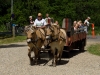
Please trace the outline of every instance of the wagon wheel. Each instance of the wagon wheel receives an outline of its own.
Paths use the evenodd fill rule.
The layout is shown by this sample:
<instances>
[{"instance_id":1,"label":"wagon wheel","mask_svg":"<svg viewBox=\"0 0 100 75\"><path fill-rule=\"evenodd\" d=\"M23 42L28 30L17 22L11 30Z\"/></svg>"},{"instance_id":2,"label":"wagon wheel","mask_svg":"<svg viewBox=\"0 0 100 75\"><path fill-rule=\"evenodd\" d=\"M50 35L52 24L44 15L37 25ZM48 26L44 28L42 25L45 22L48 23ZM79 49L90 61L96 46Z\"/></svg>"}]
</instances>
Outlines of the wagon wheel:
<instances>
[{"instance_id":1,"label":"wagon wheel","mask_svg":"<svg viewBox=\"0 0 100 75\"><path fill-rule=\"evenodd\" d=\"M78 49L82 52L84 52L84 46L83 46Z\"/></svg>"}]
</instances>

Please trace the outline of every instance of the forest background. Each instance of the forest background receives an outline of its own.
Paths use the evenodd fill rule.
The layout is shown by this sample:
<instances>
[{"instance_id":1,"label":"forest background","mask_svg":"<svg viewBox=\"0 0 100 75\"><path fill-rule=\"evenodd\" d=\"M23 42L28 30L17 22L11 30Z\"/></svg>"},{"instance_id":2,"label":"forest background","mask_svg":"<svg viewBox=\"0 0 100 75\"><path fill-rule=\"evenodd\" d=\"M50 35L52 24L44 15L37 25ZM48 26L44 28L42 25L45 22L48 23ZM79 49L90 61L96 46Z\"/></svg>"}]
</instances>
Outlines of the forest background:
<instances>
[{"instance_id":1,"label":"forest background","mask_svg":"<svg viewBox=\"0 0 100 75\"><path fill-rule=\"evenodd\" d=\"M75 20L82 20L84 23L84 21L89 15L91 18L90 23L94 23L95 25L95 29L98 33L100 29L100 0L13 0L13 11L14 17L13 15L13 20L12 20L14 24L21 24L19 25L24 26L28 24L29 24L29 16L32 15L34 20L35 19L36 19L38 11L39 13L40 11L45 19L46 12L47 13L51 14L50 15L50 17L54 18L54 20L58 20L61 26L62 24L63 17L64 18L69 18L73 21L72 22ZM11 1L9 0L0 0L0 29L2 25L3 26L7 23L11 21Z\"/></svg>"}]
</instances>

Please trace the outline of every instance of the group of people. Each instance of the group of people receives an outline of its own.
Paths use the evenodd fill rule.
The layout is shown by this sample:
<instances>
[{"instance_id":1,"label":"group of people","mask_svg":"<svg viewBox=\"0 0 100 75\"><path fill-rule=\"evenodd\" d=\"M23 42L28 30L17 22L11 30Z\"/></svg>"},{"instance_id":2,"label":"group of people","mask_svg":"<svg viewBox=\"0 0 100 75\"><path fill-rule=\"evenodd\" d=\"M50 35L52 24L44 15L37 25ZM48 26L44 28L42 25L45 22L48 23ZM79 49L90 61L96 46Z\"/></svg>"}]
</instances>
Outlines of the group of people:
<instances>
[{"instance_id":1,"label":"group of people","mask_svg":"<svg viewBox=\"0 0 100 75\"><path fill-rule=\"evenodd\" d=\"M41 13L38 13L37 18L36 18L34 22L31 15L30 17L29 15L30 25L32 25L40 28L44 28L45 26L46 25L54 23L50 20L52 19L50 18L48 13L46 14L46 18L45 19L43 18ZM58 21L54 21L56 22L54 24L58 25Z\"/></svg>"},{"instance_id":2,"label":"group of people","mask_svg":"<svg viewBox=\"0 0 100 75\"><path fill-rule=\"evenodd\" d=\"M30 25L32 25L40 28L44 28L46 26L44 25L52 24L59 25L57 20L56 22L55 20L54 24L51 20L50 22L51 17L50 19L48 12L46 15L46 18L45 19L43 18L41 13L38 13L37 18L36 18L34 22L31 15L30 17L29 15ZM89 20L92 18L89 17L88 16L84 22L83 24L81 20L77 21L74 21L73 23L74 31L77 31L79 29L84 29L84 32L85 30L87 34L88 32L88 30L87 30L90 23L89 24Z\"/></svg>"},{"instance_id":3,"label":"group of people","mask_svg":"<svg viewBox=\"0 0 100 75\"><path fill-rule=\"evenodd\" d=\"M88 30L87 30L89 26L90 22L89 24L89 20L92 18L88 17L87 17L85 21L84 22L83 24L81 20L77 21L74 21L73 23L74 31L77 31L79 29L83 29L87 34L88 32Z\"/></svg>"}]
</instances>

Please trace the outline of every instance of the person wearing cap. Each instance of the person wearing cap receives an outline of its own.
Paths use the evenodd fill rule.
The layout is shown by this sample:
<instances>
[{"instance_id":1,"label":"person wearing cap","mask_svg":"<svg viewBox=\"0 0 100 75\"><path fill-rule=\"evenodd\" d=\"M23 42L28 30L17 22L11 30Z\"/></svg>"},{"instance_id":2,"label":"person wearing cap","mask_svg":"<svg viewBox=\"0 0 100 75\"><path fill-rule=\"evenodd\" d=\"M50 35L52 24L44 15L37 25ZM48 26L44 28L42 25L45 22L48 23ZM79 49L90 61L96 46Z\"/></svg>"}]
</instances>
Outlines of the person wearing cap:
<instances>
[{"instance_id":1,"label":"person wearing cap","mask_svg":"<svg viewBox=\"0 0 100 75\"><path fill-rule=\"evenodd\" d=\"M89 23L90 25L89 20L92 18L88 17L87 18L84 22L84 32L85 30L87 34L88 33L87 28L88 30Z\"/></svg>"},{"instance_id":2,"label":"person wearing cap","mask_svg":"<svg viewBox=\"0 0 100 75\"><path fill-rule=\"evenodd\" d=\"M45 20L45 19L42 18L42 14L40 13L38 13L37 19L35 21L33 26L36 26L38 28L44 28L46 24L47 25L46 21Z\"/></svg>"},{"instance_id":3,"label":"person wearing cap","mask_svg":"<svg viewBox=\"0 0 100 75\"><path fill-rule=\"evenodd\" d=\"M34 24L34 22L31 15L30 17L29 15L29 24L32 25Z\"/></svg>"}]
</instances>

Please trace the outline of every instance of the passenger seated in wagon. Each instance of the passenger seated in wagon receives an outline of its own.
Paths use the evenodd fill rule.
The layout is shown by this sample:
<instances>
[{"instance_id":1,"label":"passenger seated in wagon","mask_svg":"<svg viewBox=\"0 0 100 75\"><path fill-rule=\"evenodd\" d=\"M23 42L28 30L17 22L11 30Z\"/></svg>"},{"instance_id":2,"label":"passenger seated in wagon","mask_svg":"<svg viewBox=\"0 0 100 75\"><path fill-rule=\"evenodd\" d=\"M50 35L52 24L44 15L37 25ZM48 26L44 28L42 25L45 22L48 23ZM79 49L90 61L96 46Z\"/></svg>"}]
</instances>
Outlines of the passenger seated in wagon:
<instances>
[{"instance_id":1,"label":"passenger seated in wagon","mask_svg":"<svg viewBox=\"0 0 100 75\"><path fill-rule=\"evenodd\" d=\"M57 20L51 25L57 25L58 27L59 29L60 27L60 26Z\"/></svg>"},{"instance_id":2,"label":"passenger seated in wagon","mask_svg":"<svg viewBox=\"0 0 100 75\"><path fill-rule=\"evenodd\" d=\"M73 23L74 31L76 32L78 30L78 26L77 21L74 21Z\"/></svg>"},{"instance_id":3,"label":"passenger seated in wagon","mask_svg":"<svg viewBox=\"0 0 100 75\"><path fill-rule=\"evenodd\" d=\"M52 19L49 17L49 14L47 12L45 20L48 25L48 19Z\"/></svg>"},{"instance_id":4,"label":"passenger seated in wagon","mask_svg":"<svg viewBox=\"0 0 100 75\"><path fill-rule=\"evenodd\" d=\"M57 25L59 25L58 21L56 20L54 24Z\"/></svg>"},{"instance_id":5,"label":"passenger seated in wagon","mask_svg":"<svg viewBox=\"0 0 100 75\"><path fill-rule=\"evenodd\" d=\"M73 25L75 33L77 31L83 31L84 29L83 24L81 20L77 21L74 21Z\"/></svg>"},{"instance_id":6,"label":"passenger seated in wagon","mask_svg":"<svg viewBox=\"0 0 100 75\"><path fill-rule=\"evenodd\" d=\"M84 31L84 25L80 19L78 22L79 27L78 25L78 31Z\"/></svg>"},{"instance_id":7,"label":"passenger seated in wagon","mask_svg":"<svg viewBox=\"0 0 100 75\"><path fill-rule=\"evenodd\" d=\"M29 24L31 25L35 24L34 23L32 16L29 16Z\"/></svg>"},{"instance_id":8,"label":"passenger seated in wagon","mask_svg":"<svg viewBox=\"0 0 100 75\"><path fill-rule=\"evenodd\" d=\"M47 12L45 20L47 24L47 25L52 24L54 23L54 19L50 17L49 18L49 14Z\"/></svg>"}]
</instances>

